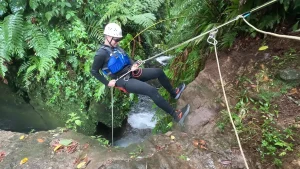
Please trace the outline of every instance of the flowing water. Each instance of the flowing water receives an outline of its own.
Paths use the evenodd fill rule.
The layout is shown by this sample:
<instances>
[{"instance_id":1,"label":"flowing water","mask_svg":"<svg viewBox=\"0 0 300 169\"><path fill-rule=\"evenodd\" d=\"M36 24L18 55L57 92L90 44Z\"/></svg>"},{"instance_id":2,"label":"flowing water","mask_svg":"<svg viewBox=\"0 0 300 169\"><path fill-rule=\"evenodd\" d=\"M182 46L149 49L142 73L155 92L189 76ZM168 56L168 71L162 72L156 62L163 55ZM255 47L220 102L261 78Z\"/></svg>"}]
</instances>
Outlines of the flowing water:
<instances>
[{"instance_id":1,"label":"flowing water","mask_svg":"<svg viewBox=\"0 0 300 169\"><path fill-rule=\"evenodd\" d=\"M140 142L144 141L147 137L151 135L151 132L153 128L154 128L156 124L156 120L152 119L155 113L155 109L153 108L152 107L153 103L151 99L147 96L139 95L139 102L135 105L132 108L129 114L128 119L128 124L127 124L125 132L120 139L119 139L114 142L114 146L125 147L129 146L131 144ZM172 57L170 56L161 56L154 59L158 62L163 66L167 64L168 62Z\"/></svg>"},{"instance_id":2,"label":"flowing water","mask_svg":"<svg viewBox=\"0 0 300 169\"><path fill-rule=\"evenodd\" d=\"M152 108L152 100L146 96L140 95L138 96L139 100L138 103L132 107L128 117L128 123L125 131L121 138L117 140L114 142L114 146L125 147L126 147L131 144L141 142L151 135L151 131L155 126L156 122L157 121L153 119L153 117L155 113L155 109Z\"/></svg>"}]
</instances>

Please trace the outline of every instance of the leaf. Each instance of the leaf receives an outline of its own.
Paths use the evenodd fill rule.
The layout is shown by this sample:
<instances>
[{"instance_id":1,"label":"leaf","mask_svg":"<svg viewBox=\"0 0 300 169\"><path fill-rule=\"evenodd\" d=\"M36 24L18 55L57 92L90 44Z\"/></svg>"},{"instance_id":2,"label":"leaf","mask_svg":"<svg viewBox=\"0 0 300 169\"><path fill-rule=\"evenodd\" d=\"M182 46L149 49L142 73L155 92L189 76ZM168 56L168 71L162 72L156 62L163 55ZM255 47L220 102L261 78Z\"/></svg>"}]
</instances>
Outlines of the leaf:
<instances>
[{"instance_id":1,"label":"leaf","mask_svg":"<svg viewBox=\"0 0 300 169\"><path fill-rule=\"evenodd\" d=\"M25 137L23 134L20 138L20 140L23 140Z\"/></svg>"},{"instance_id":2,"label":"leaf","mask_svg":"<svg viewBox=\"0 0 300 169\"><path fill-rule=\"evenodd\" d=\"M281 157L286 155L286 152L282 152L278 155Z\"/></svg>"},{"instance_id":3,"label":"leaf","mask_svg":"<svg viewBox=\"0 0 300 169\"><path fill-rule=\"evenodd\" d=\"M292 28L293 32L296 32L298 28L299 22L300 21L296 22L297 23L293 25Z\"/></svg>"},{"instance_id":4,"label":"leaf","mask_svg":"<svg viewBox=\"0 0 300 169\"><path fill-rule=\"evenodd\" d=\"M68 7L72 7L72 5L68 2L66 2L66 6Z\"/></svg>"},{"instance_id":5,"label":"leaf","mask_svg":"<svg viewBox=\"0 0 300 169\"><path fill-rule=\"evenodd\" d=\"M30 0L29 2L29 6L34 10L38 7L39 3L38 5L38 0Z\"/></svg>"},{"instance_id":6,"label":"leaf","mask_svg":"<svg viewBox=\"0 0 300 169\"><path fill-rule=\"evenodd\" d=\"M207 151L207 148L205 146L201 145L200 146L201 149L206 149Z\"/></svg>"},{"instance_id":7,"label":"leaf","mask_svg":"<svg viewBox=\"0 0 300 169\"><path fill-rule=\"evenodd\" d=\"M20 165L21 165L27 162L28 160L28 158L24 158L20 161Z\"/></svg>"},{"instance_id":8,"label":"leaf","mask_svg":"<svg viewBox=\"0 0 300 169\"><path fill-rule=\"evenodd\" d=\"M206 142L203 140L199 140L199 143L202 145L206 145Z\"/></svg>"},{"instance_id":9,"label":"leaf","mask_svg":"<svg viewBox=\"0 0 300 169\"><path fill-rule=\"evenodd\" d=\"M81 126L81 121L79 120L75 120L75 124L79 126Z\"/></svg>"},{"instance_id":10,"label":"leaf","mask_svg":"<svg viewBox=\"0 0 300 169\"><path fill-rule=\"evenodd\" d=\"M170 139L171 138L173 141L175 138L175 136L171 135Z\"/></svg>"},{"instance_id":11,"label":"leaf","mask_svg":"<svg viewBox=\"0 0 300 169\"><path fill-rule=\"evenodd\" d=\"M60 144L56 146L53 151L55 152L56 151L63 145Z\"/></svg>"},{"instance_id":12,"label":"leaf","mask_svg":"<svg viewBox=\"0 0 300 169\"><path fill-rule=\"evenodd\" d=\"M38 139L37 140L39 143L43 143L45 141L42 139Z\"/></svg>"},{"instance_id":13,"label":"leaf","mask_svg":"<svg viewBox=\"0 0 300 169\"><path fill-rule=\"evenodd\" d=\"M71 15L69 14L68 15L67 13L66 18L68 21L71 17Z\"/></svg>"},{"instance_id":14,"label":"leaf","mask_svg":"<svg viewBox=\"0 0 300 169\"><path fill-rule=\"evenodd\" d=\"M268 49L268 46L261 46L259 49L259 51L262 51Z\"/></svg>"},{"instance_id":15,"label":"leaf","mask_svg":"<svg viewBox=\"0 0 300 169\"><path fill-rule=\"evenodd\" d=\"M51 11L49 11L45 13L45 17L47 18L47 21L50 21L52 17L52 15L53 15Z\"/></svg>"},{"instance_id":16,"label":"leaf","mask_svg":"<svg viewBox=\"0 0 300 169\"><path fill-rule=\"evenodd\" d=\"M263 82L269 81L269 77L266 75L264 75L263 80Z\"/></svg>"},{"instance_id":17,"label":"leaf","mask_svg":"<svg viewBox=\"0 0 300 169\"><path fill-rule=\"evenodd\" d=\"M72 140L70 139L62 139L64 140L60 140L59 143L60 144L64 146L67 146L71 144L72 142Z\"/></svg>"},{"instance_id":18,"label":"leaf","mask_svg":"<svg viewBox=\"0 0 300 169\"><path fill-rule=\"evenodd\" d=\"M229 165L233 162L230 160L221 160L221 163L224 165Z\"/></svg>"},{"instance_id":19,"label":"leaf","mask_svg":"<svg viewBox=\"0 0 300 169\"><path fill-rule=\"evenodd\" d=\"M86 163L85 161L82 162L77 165L77 167L78 169L83 168L85 167Z\"/></svg>"},{"instance_id":20,"label":"leaf","mask_svg":"<svg viewBox=\"0 0 300 169\"><path fill-rule=\"evenodd\" d=\"M293 90L292 88L288 94L289 95L297 94L298 92L297 88L293 88Z\"/></svg>"},{"instance_id":21,"label":"leaf","mask_svg":"<svg viewBox=\"0 0 300 169\"><path fill-rule=\"evenodd\" d=\"M199 141L197 140L193 140L193 144L196 148L199 144Z\"/></svg>"}]
</instances>

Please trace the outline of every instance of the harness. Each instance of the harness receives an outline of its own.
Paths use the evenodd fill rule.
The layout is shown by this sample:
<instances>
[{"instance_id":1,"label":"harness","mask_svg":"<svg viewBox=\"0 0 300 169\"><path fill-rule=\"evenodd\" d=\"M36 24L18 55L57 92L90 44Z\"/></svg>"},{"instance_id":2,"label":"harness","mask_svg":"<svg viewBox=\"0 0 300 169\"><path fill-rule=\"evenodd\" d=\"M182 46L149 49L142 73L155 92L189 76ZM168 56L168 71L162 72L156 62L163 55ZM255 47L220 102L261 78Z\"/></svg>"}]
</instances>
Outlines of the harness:
<instances>
[{"instance_id":1,"label":"harness","mask_svg":"<svg viewBox=\"0 0 300 169\"><path fill-rule=\"evenodd\" d=\"M108 52L108 54L111 56L106 60L107 64L107 67L102 68L102 72L106 75L114 74L119 72L120 71L125 67L128 65L130 65L130 60L128 56L120 47L116 47L113 49L107 46L102 46L101 48Z\"/></svg>"}]
</instances>

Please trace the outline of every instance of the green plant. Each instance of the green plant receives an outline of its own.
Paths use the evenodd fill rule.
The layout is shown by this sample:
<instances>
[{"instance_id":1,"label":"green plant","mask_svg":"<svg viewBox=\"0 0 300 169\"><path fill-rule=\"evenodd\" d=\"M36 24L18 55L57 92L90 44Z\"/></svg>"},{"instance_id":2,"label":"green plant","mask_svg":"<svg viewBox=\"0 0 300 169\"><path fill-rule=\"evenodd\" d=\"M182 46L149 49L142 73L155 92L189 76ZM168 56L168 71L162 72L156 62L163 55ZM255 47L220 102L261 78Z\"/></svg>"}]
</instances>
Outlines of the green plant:
<instances>
[{"instance_id":1,"label":"green plant","mask_svg":"<svg viewBox=\"0 0 300 169\"><path fill-rule=\"evenodd\" d=\"M70 113L69 116L70 116L68 120L66 122L66 127L69 129L73 129L71 130L77 131L78 127L80 127L82 124L82 120L81 122L79 115L78 117L77 113Z\"/></svg>"},{"instance_id":2,"label":"green plant","mask_svg":"<svg viewBox=\"0 0 300 169\"><path fill-rule=\"evenodd\" d=\"M101 136L101 135L96 136L98 135L94 136L90 136L93 138L97 140L101 145L105 146L109 146L109 141Z\"/></svg>"},{"instance_id":3,"label":"green plant","mask_svg":"<svg viewBox=\"0 0 300 169\"><path fill-rule=\"evenodd\" d=\"M225 131L225 127L229 126L228 124L230 123L230 119L228 113L228 111L224 109L225 110L221 110L220 113L221 114L217 122L217 127L223 132Z\"/></svg>"},{"instance_id":4,"label":"green plant","mask_svg":"<svg viewBox=\"0 0 300 169\"><path fill-rule=\"evenodd\" d=\"M182 155L179 156L179 159L186 161L190 160L189 159L187 155L182 154Z\"/></svg>"},{"instance_id":5,"label":"green plant","mask_svg":"<svg viewBox=\"0 0 300 169\"><path fill-rule=\"evenodd\" d=\"M30 129L32 130L28 133L30 134L36 132L36 130L34 129Z\"/></svg>"},{"instance_id":6,"label":"green plant","mask_svg":"<svg viewBox=\"0 0 300 169\"><path fill-rule=\"evenodd\" d=\"M160 110L158 111L157 111L154 117L156 118L157 122L154 128L152 129L152 133L154 134L165 133L171 130L173 126L173 119L170 115L166 115L165 113Z\"/></svg>"},{"instance_id":7,"label":"green plant","mask_svg":"<svg viewBox=\"0 0 300 169\"><path fill-rule=\"evenodd\" d=\"M23 45L23 25L24 21L21 14L17 13L16 14L5 17L3 21L0 21L0 42L1 40L0 47L0 77L5 78L6 73L8 70L8 64L12 61L14 57L19 58L23 58L25 54L25 51Z\"/></svg>"},{"instance_id":8,"label":"green plant","mask_svg":"<svg viewBox=\"0 0 300 169\"><path fill-rule=\"evenodd\" d=\"M129 153L131 159L132 157L133 159L137 157L143 153L143 149L144 149L142 146L138 145L136 149L133 151Z\"/></svg>"}]
</instances>

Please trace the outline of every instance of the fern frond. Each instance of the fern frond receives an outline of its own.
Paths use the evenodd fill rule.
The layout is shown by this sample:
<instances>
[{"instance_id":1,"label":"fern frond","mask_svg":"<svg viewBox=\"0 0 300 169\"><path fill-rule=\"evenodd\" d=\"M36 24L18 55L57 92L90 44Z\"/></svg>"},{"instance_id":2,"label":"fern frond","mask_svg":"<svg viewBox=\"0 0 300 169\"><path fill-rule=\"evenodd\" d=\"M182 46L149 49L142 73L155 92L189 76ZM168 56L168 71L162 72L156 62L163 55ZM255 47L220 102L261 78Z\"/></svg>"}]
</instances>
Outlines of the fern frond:
<instances>
[{"instance_id":1,"label":"fern frond","mask_svg":"<svg viewBox=\"0 0 300 169\"><path fill-rule=\"evenodd\" d=\"M13 54L18 54L19 57L23 57L25 52L24 50L23 41L23 30L24 24L23 20L22 15L17 13L17 14L9 16L10 17L5 18L3 25L8 27L8 40L10 47L11 50Z\"/></svg>"},{"instance_id":2,"label":"fern frond","mask_svg":"<svg viewBox=\"0 0 300 169\"><path fill-rule=\"evenodd\" d=\"M235 31L231 31L233 32L228 32L225 34L224 35L222 39L222 46L225 47L231 47L233 45L233 41L234 42L236 37L238 33Z\"/></svg>"},{"instance_id":3,"label":"fern frond","mask_svg":"<svg viewBox=\"0 0 300 169\"><path fill-rule=\"evenodd\" d=\"M130 20L137 24L142 26L146 28L147 27L153 25L156 19L157 18L153 15L155 14L149 13L145 13L143 14L135 15L130 18Z\"/></svg>"},{"instance_id":4,"label":"fern frond","mask_svg":"<svg viewBox=\"0 0 300 169\"><path fill-rule=\"evenodd\" d=\"M14 14L16 15L10 15L6 17L5 18L3 22L0 22L0 73L2 77L4 77L6 72L7 72L7 67L4 62L10 62L12 58L10 57L16 54L16 56L23 57L25 52L24 50L23 43L23 22L22 15L18 14Z\"/></svg>"},{"instance_id":5,"label":"fern frond","mask_svg":"<svg viewBox=\"0 0 300 169\"><path fill-rule=\"evenodd\" d=\"M266 28L273 29L273 28L276 23L278 24L280 22L281 18L279 15L273 16L275 15L268 15L264 17L260 20L262 21L260 22L258 27L261 28Z\"/></svg>"},{"instance_id":6,"label":"fern frond","mask_svg":"<svg viewBox=\"0 0 300 169\"><path fill-rule=\"evenodd\" d=\"M37 65L33 63L37 62L34 60L37 60L37 57L33 56L30 58L30 67L28 63L28 66L25 73L23 77L23 81L28 84L28 81L29 83L31 79L32 81L32 77L35 75L34 72L37 68Z\"/></svg>"},{"instance_id":7,"label":"fern frond","mask_svg":"<svg viewBox=\"0 0 300 169\"><path fill-rule=\"evenodd\" d=\"M35 77L39 80L42 78L46 77L46 76L51 70L51 69L54 65L55 64L54 59L58 57L59 52L58 47L59 49L59 45L57 37L49 33L50 39L47 38L37 26L29 25L27 25L26 30L26 40L29 47L33 49L35 53L34 56L31 56L28 62L20 67L18 74L25 72L23 79L26 83L27 84L31 84L27 81L29 81L33 80L30 78ZM38 76L33 76L33 75L37 75Z\"/></svg>"},{"instance_id":8,"label":"fern frond","mask_svg":"<svg viewBox=\"0 0 300 169\"><path fill-rule=\"evenodd\" d=\"M24 62L19 68L17 75L20 76L21 73L26 72L27 68L30 66L30 62Z\"/></svg>"},{"instance_id":9,"label":"fern frond","mask_svg":"<svg viewBox=\"0 0 300 169\"><path fill-rule=\"evenodd\" d=\"M37 76L38 81L42 78L46 77L47 74L55 64L54 60L52 58L44 57L39 57L38 63L36 63L38 71L39 71L39 76Z\"/></svg>"},{"instance_id":10,"label":"fern frond","mask_svg":"<svg viewBox=\"0 0 300 169\"><path fill-rule=\"evenodd\" d=\"M24 24L23 20L22 15L17 13L17 14L12 15L5 17L4 21L2 24L2 29L3 37L4 41L2 41L6 47L7 52L5 57L7 58L12 55L15 54L20 57L23 57L25 52L24 50L23 41L23 30Z\"/></svg>"},{"instance_id":11,"label":"fern frond","mask_svg":"<svg viewBox=\"0 0 300 169\"><path fill-rule=\"evenodd\" d=\"M88 21L87 26L88 24L87 28L87 32L89 32L89 35L92 37L96 38L99 42L103 42L104 40L103 35L103 31L104 31L102 26L97 24L99 22L97 21Z\"/></svg>"},{"instance_id":12,"label":"fern frond","mask_svg":"<svg viewBox=\"0 0 300 169\"><path fill-rule=\"evenodd\" d=\"M5 62L4 58L0 57L0 77L3 77L1 78L5 77L5 75L8 70L4 62Z\"/></svg>"},{"instance_id":13,"label":"fern frond","mask_svg":"<svg viewBox=\"0 0 300 169\"><path fill-rule=\"evenodd\" d=\"M106 9L107 9L107 11L102 17L98 23L97 25L102 25L105 21L109 20L112 16L117 16L118 12L120 12L120 10L124 8L122 1L124 0L119 0L116 2L112 2L108 5Z\"/></svg>"},{"instance_id":14,"label":"fern frond","mask_svg":"<svg viewBox=\"0 0 300 169\"><path fill-rule=\"evenodd\" d=\"M141 5L142 4L144 12L145 11L152 12L156 12L161 5L166 1L164 0L143 0L145 1L140 1Z\"/></svg>"}]
</instances>

